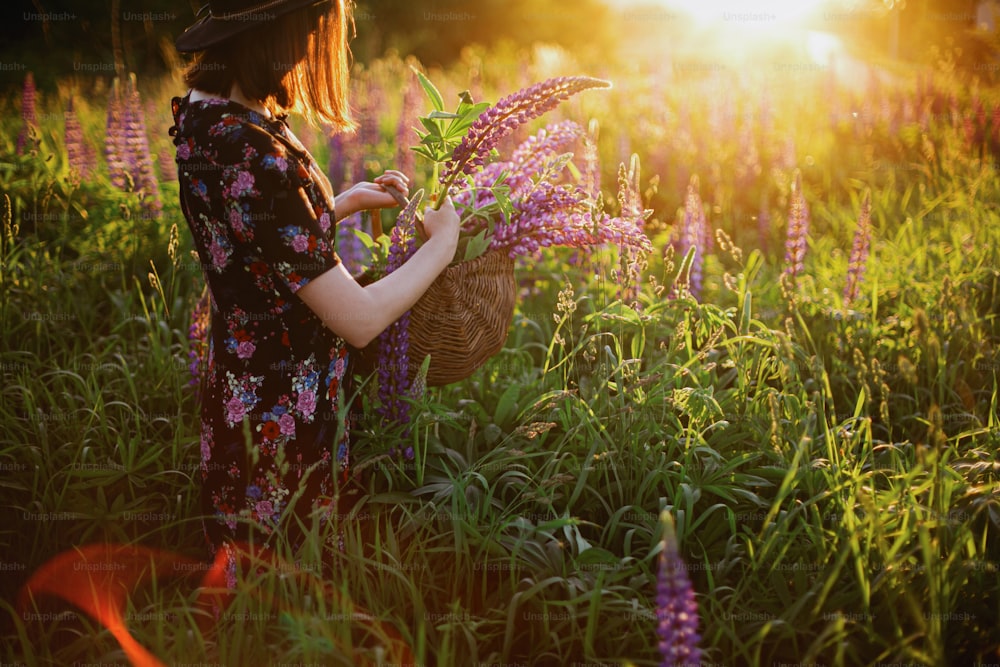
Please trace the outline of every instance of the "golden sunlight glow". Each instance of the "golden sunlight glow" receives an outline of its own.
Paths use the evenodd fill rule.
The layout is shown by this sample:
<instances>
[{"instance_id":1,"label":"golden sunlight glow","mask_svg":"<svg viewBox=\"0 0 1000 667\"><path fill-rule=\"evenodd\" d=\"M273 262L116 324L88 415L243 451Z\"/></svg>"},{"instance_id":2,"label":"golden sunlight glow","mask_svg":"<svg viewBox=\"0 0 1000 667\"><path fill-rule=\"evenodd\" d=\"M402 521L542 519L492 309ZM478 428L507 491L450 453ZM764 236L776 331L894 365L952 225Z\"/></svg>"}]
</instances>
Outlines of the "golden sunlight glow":
<instances>
[{"instance_id":1,"label":"golden sunlight glow","mask_svg":"<svg viewBox=\"0 0 1000 667\"><path fill-rule=\"evenodd\" d=\"M843 26L843 16L863 16L889 0L635 0L647 5L652 1L676 18L684 18L682 32L661 43L669 47L673 62L685 63L691 61L702 67L723 66L739 70L764 69L790 75L821 71L830 66L839 75L853 64L838 36L824 29Z\"/></svg>"},{"instance_id":2,"label":"golden sunlight glow","mask_svg":"<svg viewBox=\"0 0 1000 667\"><path fill-rule=\"evenodd\" d=\"M661 0L661 3L672 9L689 16L698 23L730 24L736 27L752 30L768 31L776 27L784 28L813 14L822 7L830 4L829 0L754 0L750 2L746 0Z\"/></svg>"}]
</instances>

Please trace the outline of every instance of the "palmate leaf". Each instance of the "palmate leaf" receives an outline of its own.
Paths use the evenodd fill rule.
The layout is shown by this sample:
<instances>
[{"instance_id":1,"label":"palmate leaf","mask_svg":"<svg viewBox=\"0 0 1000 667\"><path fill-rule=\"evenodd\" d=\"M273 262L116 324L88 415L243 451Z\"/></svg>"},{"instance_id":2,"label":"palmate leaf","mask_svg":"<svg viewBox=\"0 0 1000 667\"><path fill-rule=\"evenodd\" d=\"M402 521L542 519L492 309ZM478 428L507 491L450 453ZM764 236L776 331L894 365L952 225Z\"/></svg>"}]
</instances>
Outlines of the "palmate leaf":
<instances>
[{"instance_id":1,"label":"palmate leaf","mask_svg":"<svg viewBox=\"0 0 1000 667\"><path fill-rule=\"evenodd\" d=\"M459 140L464 136L466 132L485 110L489 108L490 104L486 102L482 102L475 104L467 104L463 102L459 105L456 117L452 122L447 129L446 134L447 138L455 138Z\"/></svg>"},{"instance_id":2,"label":"palmate leaf","mask_svg":"<svg viewBox=\"0 0 1000 667\"><path fill-rule=\"evenodd\" d=\"M474 236L469 238L464 251L463 261L468 261L480 256L488 249L492 239L492 235L488 235L488 229L484 229Z\"/></svg>"}]
</instances>

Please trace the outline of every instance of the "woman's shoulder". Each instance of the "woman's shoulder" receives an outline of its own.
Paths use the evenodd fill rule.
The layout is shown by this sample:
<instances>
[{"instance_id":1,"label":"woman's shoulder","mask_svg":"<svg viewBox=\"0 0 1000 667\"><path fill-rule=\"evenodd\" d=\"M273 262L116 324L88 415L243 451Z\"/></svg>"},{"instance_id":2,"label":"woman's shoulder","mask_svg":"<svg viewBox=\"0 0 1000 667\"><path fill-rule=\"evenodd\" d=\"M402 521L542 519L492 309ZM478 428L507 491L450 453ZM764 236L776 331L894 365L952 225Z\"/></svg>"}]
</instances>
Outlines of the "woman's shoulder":
<instances>
[{"instance_id":1,"label":"woman's shoulder","mask_svg":"<svg viewBox=\"0 0 1000 667\"><path fill-rule=\"evenodd\" d=\"M233 101L220 98L193 99L185 98L182 109L174 115L177 119L177 136L191 147L193 153L199 153L219 164L231 164L244 166L255 165L270 171L287 172L290 164L298 168L298 156L294 155L294 148L283 136L283 121L279 119L269 119L259 112Z\"/></svg>"}]
</instances>

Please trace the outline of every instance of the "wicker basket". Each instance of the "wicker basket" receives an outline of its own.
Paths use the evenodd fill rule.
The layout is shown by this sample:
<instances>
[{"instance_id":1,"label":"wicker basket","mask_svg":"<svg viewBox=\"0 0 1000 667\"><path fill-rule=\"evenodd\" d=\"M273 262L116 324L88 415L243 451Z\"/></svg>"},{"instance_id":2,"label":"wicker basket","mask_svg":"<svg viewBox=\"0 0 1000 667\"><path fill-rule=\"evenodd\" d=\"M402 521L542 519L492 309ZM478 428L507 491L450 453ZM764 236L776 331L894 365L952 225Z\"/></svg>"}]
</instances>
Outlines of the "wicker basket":
<instances>
[{"instance_id":1,"label":"wicker basket","mask_svg":"<svg viewBox=\"0 0 1000 667\"><path fill-rule=\"evenodd\" d=\"M411 379L426 355L432 355L427 377L427 385L440 386L465 379L503 348L513 316L516 293L514 274L514 260L501 251L492 251L472 260L448 267L411 309L409 328L410 347L409 352Z\"/></svg>"},{"instance_id":2,"label":"wicker basket","mask_svg":"<svg viewBox=\"0 0 1000 667\"><path fill-rule=\"evenodd\" d=\"M441 386L463 380L471 375L504 346L513 316L517 288L514 278L514 260L501 251L491 251L471 260L447 267L438 277L410 311L409 332L409 377L412 384L425 355L432 355L425 383L429 386ZM367 375L378 366L378 339L359 351L358 370ZM367 275L358 279L363 285L371 281Z\"/></svg>"}]
</instances>

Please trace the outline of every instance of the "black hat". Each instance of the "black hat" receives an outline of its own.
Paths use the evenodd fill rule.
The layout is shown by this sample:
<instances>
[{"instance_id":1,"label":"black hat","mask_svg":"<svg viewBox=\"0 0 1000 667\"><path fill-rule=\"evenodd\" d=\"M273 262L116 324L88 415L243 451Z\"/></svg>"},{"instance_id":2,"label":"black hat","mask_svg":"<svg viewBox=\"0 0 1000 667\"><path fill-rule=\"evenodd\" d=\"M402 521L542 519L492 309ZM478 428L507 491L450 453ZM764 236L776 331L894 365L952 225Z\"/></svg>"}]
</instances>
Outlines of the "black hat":
<instances>
[{"instance_id":1,"label":"black hat","mask_svg":"<svg viewBox=\"0 0 1000 667\"><path fill-rule=\"evenodd\" d=\"M198 15L208 14L184 31L175 42L178 52L191 52L200 51L220 43L245 30L261 25L282 15L301 8L313 5L326 4L330 0L208 0L208 4L199 11Z\"/></svg>"}]
</instances>

